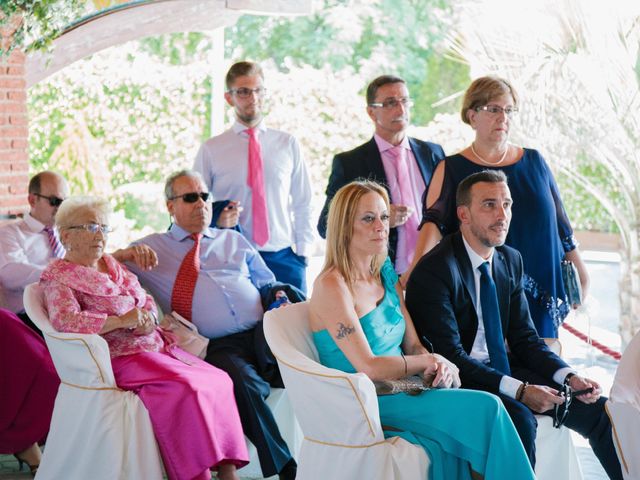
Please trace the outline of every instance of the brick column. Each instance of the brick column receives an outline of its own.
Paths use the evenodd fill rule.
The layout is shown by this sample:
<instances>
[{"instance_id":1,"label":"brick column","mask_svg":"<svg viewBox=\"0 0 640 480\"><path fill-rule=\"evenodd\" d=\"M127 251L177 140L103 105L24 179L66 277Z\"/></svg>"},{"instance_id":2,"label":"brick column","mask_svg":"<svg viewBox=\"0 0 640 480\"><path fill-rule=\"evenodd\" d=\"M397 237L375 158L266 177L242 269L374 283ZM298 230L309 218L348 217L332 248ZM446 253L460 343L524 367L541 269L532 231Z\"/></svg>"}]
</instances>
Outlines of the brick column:
<instances>
[{"instance_id":1,"label":"brick column","mask_svg":"<svg viewBox=\"0 0 640 480\"><path fill-rule=\"evenodd\" d=\"M22 51L14 50L9 56L0 54L0 221L9 214L23 213L28 210L27 195L27 186L29 174L28 147L28 126L26 97L25 56ZM5 48L10 41L10 36L5 32L0 32L0 40Z\"/></svg>"}]
</instances>

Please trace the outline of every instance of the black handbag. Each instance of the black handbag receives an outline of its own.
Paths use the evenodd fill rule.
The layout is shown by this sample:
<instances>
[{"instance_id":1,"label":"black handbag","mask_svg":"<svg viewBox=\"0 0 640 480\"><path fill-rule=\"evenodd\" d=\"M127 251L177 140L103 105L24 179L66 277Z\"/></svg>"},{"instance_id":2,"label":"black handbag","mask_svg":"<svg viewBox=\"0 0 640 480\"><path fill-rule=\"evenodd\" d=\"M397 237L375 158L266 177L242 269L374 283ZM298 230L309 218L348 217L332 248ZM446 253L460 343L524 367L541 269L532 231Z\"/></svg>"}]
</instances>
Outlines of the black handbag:
<instances>
[{"instance_id":1,"label":"black handbag","mask_svg":"<svg viewBox=\"0 0 640 480\"><path fill-rule=\"evenodd\" d=\"M569 305L581 305L581 293L579 280L579 276L572 262L565 258L561 263L562 277L566 295L568 299Z\"/></svg>"}]
</instances>

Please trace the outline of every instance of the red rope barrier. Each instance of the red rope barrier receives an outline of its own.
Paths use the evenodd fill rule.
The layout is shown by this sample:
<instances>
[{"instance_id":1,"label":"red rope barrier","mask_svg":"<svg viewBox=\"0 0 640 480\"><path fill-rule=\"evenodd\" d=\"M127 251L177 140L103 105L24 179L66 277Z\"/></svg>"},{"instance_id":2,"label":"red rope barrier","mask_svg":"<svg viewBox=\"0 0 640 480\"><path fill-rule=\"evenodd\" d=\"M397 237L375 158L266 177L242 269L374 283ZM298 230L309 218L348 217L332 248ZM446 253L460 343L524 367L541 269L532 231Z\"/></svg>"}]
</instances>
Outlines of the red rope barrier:
<instances>
[{"instance_id":1,"label":"red rope barrier","mask_svg":"<svg viewBox=\"0 0 640 480\"><path fill-rule=\"evenodd\" d=\"M596 348L602 352L606 354L619 361L622 355L617 351L613 350L594 339L589 339L589 337L575 328L565 322L562 325L565 329L577 337Z\"/></svg>"}]
</instances>

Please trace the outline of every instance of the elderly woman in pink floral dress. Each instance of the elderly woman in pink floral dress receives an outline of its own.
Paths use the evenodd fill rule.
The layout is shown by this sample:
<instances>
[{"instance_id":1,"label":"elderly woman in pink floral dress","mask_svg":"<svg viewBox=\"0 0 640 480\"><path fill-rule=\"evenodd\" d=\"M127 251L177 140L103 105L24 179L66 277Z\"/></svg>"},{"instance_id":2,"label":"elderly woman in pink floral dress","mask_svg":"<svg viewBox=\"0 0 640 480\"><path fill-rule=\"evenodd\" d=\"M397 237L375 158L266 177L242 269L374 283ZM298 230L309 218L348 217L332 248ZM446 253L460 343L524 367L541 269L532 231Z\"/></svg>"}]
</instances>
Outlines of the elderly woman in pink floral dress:
<instances>
[{"instance_id":1,"label":"elderly woman in pink floral dress","mask_svg":"<svg viewBox=\"0 0 640 480\"><path fill-rule=\"evenodd\" d=\"M248 463L248 455L230 379L227 374L171 344L162 330L156 326L156 308L152 299L141 287L136 277L109 255L104 253L108 225L109 207L106 201L93 197L71 197L61 205L56 216L56 224L67 253L64 259L53 261L43 273L41 279L51 322L58 331L101 334L109 345L114 374L119 387L136 392L148 410L169 479L210 479L210 468L218 469L218 479L238 479L236 468Z\"/></svg>"}]
</instances>

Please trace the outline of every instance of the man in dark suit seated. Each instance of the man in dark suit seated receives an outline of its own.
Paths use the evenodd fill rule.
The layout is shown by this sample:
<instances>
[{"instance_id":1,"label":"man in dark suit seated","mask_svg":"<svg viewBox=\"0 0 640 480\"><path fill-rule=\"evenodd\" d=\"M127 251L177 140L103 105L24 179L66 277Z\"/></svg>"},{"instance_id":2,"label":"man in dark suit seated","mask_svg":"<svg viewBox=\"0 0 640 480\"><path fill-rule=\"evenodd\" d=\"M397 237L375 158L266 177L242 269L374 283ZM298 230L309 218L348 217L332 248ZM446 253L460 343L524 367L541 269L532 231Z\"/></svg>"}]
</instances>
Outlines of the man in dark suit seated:
<instances>
[{"instance_id":1,"label":"man in dark suit seated","mask_svg":"<svg viewBox=\"0 0 640 480\"><path fill-rule=\"evenodd\" d=\"M509 229L512 201L504 172L487 170L468 177L459 184L456 199L461 231L446 237L418 263L407 283L406 303L419 335L431 341L435 350L458 366L463 387L491 392L500 397L513 421L533 466L535 466L535 443L537 424L534 413L552 416L589 439L590 445L611 479L622 479L621 468L613 445L610 421L604 409L606 398L600 396L601 388L595 381L582 377L550 350L538 336L532 322L522 286L523 267L520 252L503 245ZM591 393L578 394L569 405L565 416L565 398L557 394L566 384L574 391L592 389Z\"/></svg>"},{"instance_id":2,"label":"man in dark suit seated","mask_svg":"<svg viewBox=\"0 0 640 480\"><path fill-rule=\"evenodd\" d=\"M367 112L375 126L375 134L371 140L350 151L337 154L334 158L326 192L326 200L318 222L318 230L322 238L326 237L326 230L328 207L335 193L343 186L357 179L368 179L378 182L387 189L391 200L389 246L390 254L398 273L404 273L412 261L422 213L422 197L430 182L437 163L444 158L444 151L440 145L407 137L406 132L409 125L409 110L412 104L404 79L389 75L384 75L372 80L366 91Z\"/></svg>"}]
</instances>

